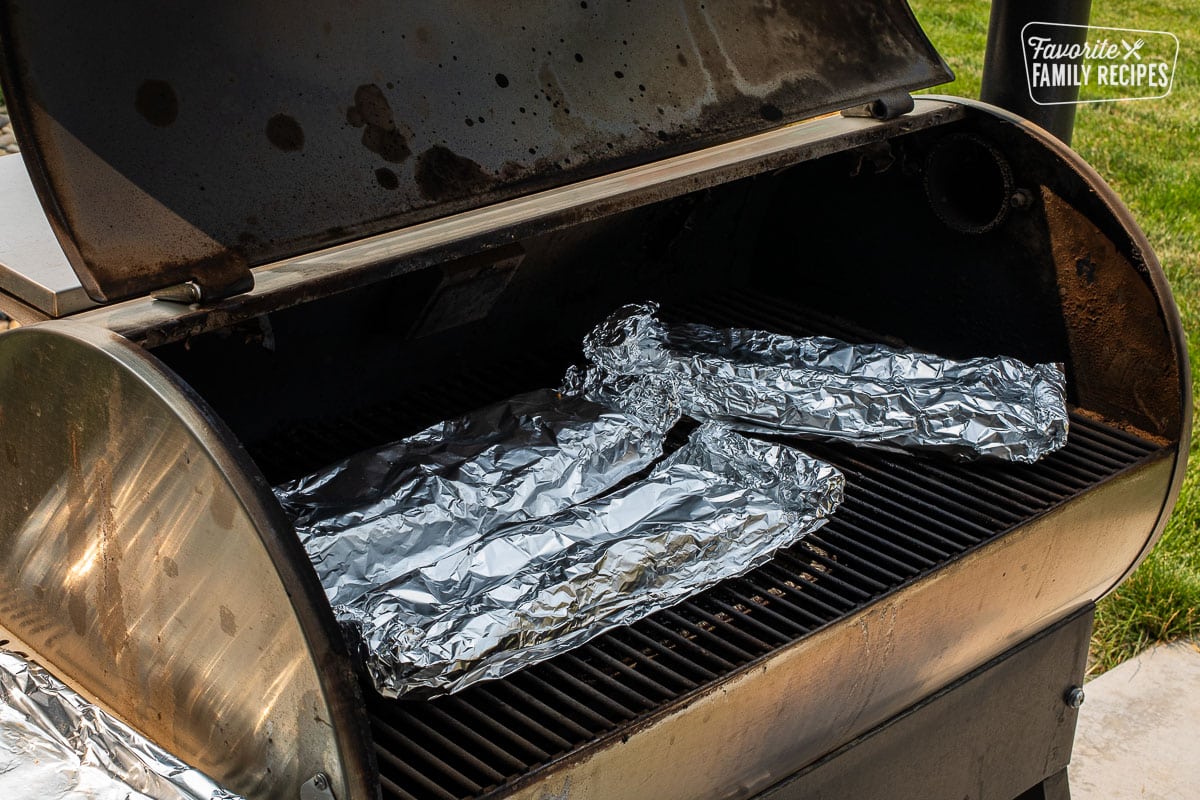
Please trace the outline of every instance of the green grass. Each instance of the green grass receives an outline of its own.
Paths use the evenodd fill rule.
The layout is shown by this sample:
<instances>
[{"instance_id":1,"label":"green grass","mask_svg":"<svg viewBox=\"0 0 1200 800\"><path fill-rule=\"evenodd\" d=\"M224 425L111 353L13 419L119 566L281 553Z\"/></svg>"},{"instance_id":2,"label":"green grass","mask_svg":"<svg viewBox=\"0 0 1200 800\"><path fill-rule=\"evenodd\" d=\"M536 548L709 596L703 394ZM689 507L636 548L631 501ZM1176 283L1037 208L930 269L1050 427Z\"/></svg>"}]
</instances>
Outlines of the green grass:
<instances>
[{"instance_id":1,"label":"green grass","mask_svg":"<svg viewBox=\"0 0 1200 800\"><path fill-rule=\"evenodd\" d=\"M1200 4L1152 4L1143 0L1104 0L1092 4L1093 25L1171 31L1180 38L1180 53L1172 95L1160 100L1080 105L1072 145L1095 166L1129 206L1157 252L1175 294L1188 337L1193 375L1200 375L1200 174L1200 60ZM1200 448L1194 435L1190 463L1180 500L1161 541L1130 579L1099 604L1092 647L1092 672L1102 672L1156 642L1200 636ZM934 91L978 98L990 2L950 0L910 0L924 28L958 78Z\"/></svg>"}]
</instances>

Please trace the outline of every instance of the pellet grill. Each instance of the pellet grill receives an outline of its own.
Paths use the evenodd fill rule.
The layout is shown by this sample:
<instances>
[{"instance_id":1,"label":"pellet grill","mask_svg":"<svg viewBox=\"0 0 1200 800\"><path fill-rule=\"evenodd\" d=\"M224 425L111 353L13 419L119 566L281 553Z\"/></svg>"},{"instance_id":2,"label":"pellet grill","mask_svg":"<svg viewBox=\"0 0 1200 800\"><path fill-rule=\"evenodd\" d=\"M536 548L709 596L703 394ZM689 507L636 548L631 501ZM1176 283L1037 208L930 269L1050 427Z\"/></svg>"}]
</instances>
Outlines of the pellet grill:
<instances>
[{"instance_id":1,"label":"pellet grill","mask_svg":"<svg viewBox=\"0 0 1200 800\"><path fill-rule=\"evenodd\" d=\"M1191 414L1186 352L1176 309L1153 251L1117 196L1073 151L1035 126L980 102L907 93L950 77L904 3L777 2L379 3L74 4L42 0L2 6L3 85L25 160L0 159L0 309L23 325L0 336L0 622L9 638L94 700L229 787L252 798L834 798L1063 798L1094 601L1119 584L1159 537L1183 476ZM846 473L847 500L826 527L760 569L534 668L436 700L384 700L361 675L303 550L268 487L450 416L560 379L588 328L622 303L651 298L675 319L899 343L953 357L1000 354L1066 364L1072 417L1067 447L1035 465L972 463L799 442Z\"/></svg>"}]
</instances>

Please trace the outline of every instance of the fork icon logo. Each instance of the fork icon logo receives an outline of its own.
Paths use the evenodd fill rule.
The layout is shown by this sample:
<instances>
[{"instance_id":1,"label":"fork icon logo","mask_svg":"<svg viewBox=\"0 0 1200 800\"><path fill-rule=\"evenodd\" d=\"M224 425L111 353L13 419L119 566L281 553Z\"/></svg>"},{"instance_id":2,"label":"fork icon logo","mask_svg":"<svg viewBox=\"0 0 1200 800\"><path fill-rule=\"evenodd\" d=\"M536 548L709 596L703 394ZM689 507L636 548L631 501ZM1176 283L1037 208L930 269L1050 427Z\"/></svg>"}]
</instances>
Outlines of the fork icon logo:
<instances>
[{"instance_id":1,"label":"fork icon logo","mask_svg":"<svg viewBox=\"0 0 1200 800\"><path fill-rule=\"evenodd\" d=\"M1144 39L1139 38L1131 45L1122 38L1121 44L1125 49L1123 60L1128 61L1131 56L1139 60L1143 57L1137 52L1146 44Z\"/></svg>"}]
</instances>

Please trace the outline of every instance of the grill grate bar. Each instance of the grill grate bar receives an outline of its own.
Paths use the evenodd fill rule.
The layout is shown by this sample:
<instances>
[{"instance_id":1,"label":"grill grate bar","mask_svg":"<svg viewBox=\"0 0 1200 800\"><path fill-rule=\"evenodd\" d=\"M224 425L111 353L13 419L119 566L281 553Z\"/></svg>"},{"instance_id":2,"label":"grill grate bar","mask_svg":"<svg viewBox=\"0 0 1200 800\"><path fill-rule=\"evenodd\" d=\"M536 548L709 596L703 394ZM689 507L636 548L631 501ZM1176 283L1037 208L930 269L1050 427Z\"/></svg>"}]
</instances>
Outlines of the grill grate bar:
<instances>
[{"instance_id":1,"label":"grill grate bar","mask_svg":"<svg viewBox=\"0 0 1200 800\"><path fill-rule=\"evenodd\" d=\"M383 791L383 796L389 798L396 798L396 800L421 800L416 796L411 794L405 790L385 775L381 775L381 787Z\"/></svg>"},{"instance_id":2,"label":"grill grate bar","mask_svg":"<svg viewBox=\"0 0 1200 800\"><path fill-rule=\"evenodd\" d=\"M649 651L677 666L680 669L696 673L701 680L713 680L720 674L705 667L694 658L687 658L665 642L656 640L633 628L626 628L613 631L613 638L622 641L633 640L643 652ZM698 656L708 661L705 653L687 640L677 636L671 636L668 631L668 641L675 644L683 643L686 648L700 650ZM727 661L724 666L729 666Z\"/></svg>"},{"instance_id":3,"label":"grill grate bar","mask_svg":"<svg viewBox=\"0 0 1200 800\"><path fill-rule=\"evenodd\" d=\"M526 764L548 760L549 756L547 752L533 743L511 726L505 726L491 716L485 713L473 703L466 699L468 692L448 697L446 711L453 710L459 714L470 719L473 723L490 732L497 743L505 741L532 756L532 759L520 759ZM515 759L517 754L509 751Z\"/></svg>"},{"instance_id":4,"label":"grill grate bar","mask_svg":"<svg viewBox=\"0 0 1200 800\"><path fill-rule=\"evenodd\" d=\"M742 578L744 582L750 584L765 601L777 605L782 609L799 618L796 623L807 632L824 623L824 618L805 607L807 596L791 587L783 581L773 578L769 573L759 569Z\"/></svg>"},{"instance_id":5,"label":"grill grate bar","mask_svg":"<svg viewBox=\"0 0 1200 800\"><path fill-rule=\"evenodd\" d=\"M1116 464L1108 465L1109 469L1102 469L1095 466L1104 459L1090 452L1086 456L1063 450L1054 454L1053 466L1069 466L1073 472L1081 476L1086 476L1094 480L1098 480L1111 471L1117 468Z\"/></svg>"},{"instance_id":6,"label":"grill grate bar","mask_svg":"<svg viewBox=\"0 0 1200 800\"><path fill-rule=\"evenodd\" d=\"M580 652L597 667L602 665L609 670L611 675L619 674L643 688L651 691L661 699L671 698L678 693L664 686L653 678L635 669L604 651L594 641L579 648Z\"/></svg>"},{"instance_id":7,"label":"grill grate bar","mask_svg":"<svg viewBox=\"0 0 1200 800\"><path fill-rule=\"evenodd\" d=\"M1082 415L1077 415L1072 420L1073 431L1078 430L1086 431L1090 436L1102 441L1112 448L1113 454L1118 454L1126 458L1147 455L1155 450L1157 446L1128 432L1115 427L1110 427Z\"/></svg>"},{"instance_id":8,"label":"grill grate bar","mask_svg":"<svg viewBox=\"0 0 1200 800\"><path fill-rule=\"evenodd\" d=\"M874 581L881 591L904 580L898 574L891 572L881 565L873 563L868 559L856 553L857 548L854 542L840 538L835 531L831 531L827 528L808 537L809 544L817 547L829 554L834 561L840 564L854 564L859 571L865 573L873 573L882 577L883 581Z\"/></svg>"},{"instance_id":9,"label":"grill grate bar","mask_svg":"<svg viewBox=\"0 0 1200 800\"><path fill-rule=\"evenodd\" d=\"M637 715L637 711L619 703L612 697L590 686L575 675L561 668L555 660L538 666L534 670L548 672L546 677L547 683L553 678L572 688L581 696L595 705L607 708L617 719L624 720L631 719Z\"/></svg>"},{"instance_id":10,"label":"grill grate bar","mask_svg":"<svg viewBox=\"0 0 1200 800\"><path fill-rule=\"evenodd\" d=\"M1043 498L1020 491L1016 486L1000 484L1000 489L992 484L998 483L992 479L977 475L973 471L955 470L943 464L931 461L925 468L942 484L955 486L960 494L975 494L978 501L987 502L989 506L1002 513L1010 522L1022 519L1028 512L1030 508L1042 508L1048 503Z\"/></svg>"},{"instance_id":11,"label":"grill grate bar","mask_svg":"<svg viewBox=\"0 0 1200 800\"><path fill-rule=\"evenodd\" d=\"M542 740L559 749L569 748L573 742L538 722L531 717L532 709L527 713L505 702L496 696L491 689L484 684L477 684L471 694L472 700L482 700L492 712L493 720L500 716L507 717L529 732L534 733ZM537 706L532 701L529 706Z\"/></svg>"},{"instance_id":12,"label":"grill grate bar","mask_svg":"<svg viewBox=\"0 0 1200 800\"><path fill-rule=\"evenodd\" d=\"M892 584L904 580L903 575L910 573L914 568L919 570L932 566L935 562L903 550L892 543L844 520L831 520L818 535L817 542L831 542L848 552L857 553L859 561L865 565L871 565ZM912 563L906 562L889 553L897 552L908 557Z\"/></svg>"},{"instance_id":13,"label":"grill grate bar","mask_svg":"<svg viewBox=\"0 0 1200 800\"><path fill-rule=\"evenodd\" d=\"M608 729L614 726L614 721L600 714L550 682L542 678L533 670L525 670L514 675L510 683L519 689L523 695L538 696L551 700L558 705L564 706L581 719L590 723L590 729L580 728L586 733ZM625 714L624 719L633 715Z\"/></svg>"},{"instance_id":14,"label":"grill grate bar","mask_svg":"<svg viewBox=\"0 0 1200 800\"><path fill-rule=\"evenodd\" d=\"M735 645L726 638L719 637L709 630L687 619L669 608L654 616L650 620L659 619L683 630L687 630L699 639L703 639L715 647L730 653L735 660L729 663L731 667L753 660L755 656ZM691 603L686 603L679 608L690 607Z\"/></svg>"},{"instance_id":15,"label":"grill grate bar","mask_svg":"<svg viewBox=\"0 0 1200 800\"><path fill-rule=\"evenodd\" d=\"M842 581L831 573L832 567L828 564L816 559L812 551L802 545L779 554L775 558L783 565L789 565L795 570L794 574L802 578L807 574L812 577L808 585L808 591L818 593L837 602L838 612L840 613L870 597L870 593ZM838 589L845 590L839 593Z\"/></svg>"},{"instance_id":16,"label":"grill grate bar","mask_svg":"<svg viewBox=\"0 0 1200 800\"><path fill-rule=\"evenodd\" d=\"M428 797L437 800L459 800L462 794L449 792L441 785L419 771L406 761L377 743L374 749L381 771L385 777L393 780L393 784L398 790L407 794L399 785L394 783L392 776L401 776L409 782L414 784L411 788L419 790L422 797Z\"/></svg>"},{"instance_id":17,"label":"grill grate bar","mask_svg":"<svg viewBox=\"0 0 1200 800\"><path fill-rule=\"evenodd\" d=\"M643 710L651 709L657 705L655 701L638 692L628 685L618 680L614 676L596 668L588 661L575 654L583 652L581 647L580 649L563 655L561 661L572 666L578 671L583 671L599 682L607 686L613 691L633 700Z\"/></svg>"},{"instance_id":18,"label":"grill grate bar","mask_svg":"<svg viewBox=\"0 0 1200 800\"><path fill-rule=\"evenodd\" d=\"M845 459L836 466L855 473L854 488L868 497L872 505L883 504L896 515L909 519L918 531L935 538L950 554L995 532L997 521L979 512L972 512L971 516L990 521L990 526L965 517L961 509L950 507L931 489L906 485L897 479L897 473L892 471L890 463L879 467L853 459Z\"/></svg>"},{"instance_id":19,"label":"grill grate bar","mask_svg":"<svg viewBox=\"0 0 1200 800\"><path fill-rule=\"evenodd\" d=\"M1137 439L1132 434L1090 419L1080 412L1071 417L1071 434L1087 444L1089 448L1102 448L1111 456L1115 458L1123 465L1127 464L1130 458L1139 458L1150 454L1161 448L1159 445L1147 440Z\"/></svg>"},{"instance_id":20,"label":"grill grate bar","mask_svg":"<svg viewBox=\"0 0 1200 800\"><path fill-rule=\"evenodd\" d=\"M712 626L711 631L719 631L727 637L735 637L750 645L753 649L749 658L751 659L764 652L769 651L772 647L748 632L737 627L729 625L727 621L705 607L705 594L682 603L677 608L698 617L705 623Z\"/></svg>"},{"instance_id":21,"label":"grill grate bar","mask_svg":"<svg viewBox=\"0 0 1200 800\"><path fill-rule=\"evenodd\" d=\"M819 593L830 595L836 599L842 599L838 596L828 592L817 582L822 573L818 572L814 575L806 571L795 573L784 570L782 566L771 562L760 569L766 577L773 579L774 583L797 604L808 609L810 615L817 617L818 624L822 624L842 614L854 604L843 601L841 607L830 605L815 595Z\"/></svg>"},{"instance_id":22,"label":"grill grate bar","mask_svg":"<svg viewBox=\"0 0 1200 800\"><path fill-rule=\"evenodd\" d=\"M868 597L887 589L887 585L868 577L859 570L852 569L847 562L851 560L842 553L843 561L833 558L835 548L828 546L823 546L818 550L815 544L820 540L810 537L807 542L811 556L818 563L825 565L831 572L836 569L838 574L854 579L855 589Z\"/></svg>"},{"instance_id":23,"label":"grill grate bar","mask_svg":"<svg viewBox=\"0 0 1200 800\"><path fill-rule=\"evenodd\" d=\"M562 741L570 742L589 739L593 732L569 717L552 708L537 694L530 694L519 689L510 682L495 683L490 696L507 705L513 701L529 703L531 713L525 716L530 722L539 726L539 730L543 730L555 736ZM532 712L536 712L540 720L536 721L532 719Z\"/></svg>"},{"instance_id":24,"label":"grill grate bar","mask_svg":"<svg viewBox=\"0 0 1200 800\"><path fill-rule=\"evenodd\" d=\"M1161 451L1162 447L1079 414L1072 415L1068 447L1031 466L984 460L960 465L935 456L912 456L790 438L786 441L834 464L847 475L846 501L826 526L761 567L633 625L606 633L580 648L512 676L429 701L392 701L367 692L385 796L392 800L434 800L496 793L519 777L600 737L616 736L671 701L728 676L741 667L859 609L904 584ZM556 375L556 365L539 362L534 356L521 363L494 362L450 375L442 384L415 388L393 406L356 412L342 420L302 426L250 448L268 475L302 474L357 450L416 431L433 422L533 387L530 376ZM877 340L838 320L798 310L783 300L739 292L684 307L677 318L809 334L808 324L849 341Z\"/></svg>"},{"instance_id":25,"label":"grill grate bar","mask_svg":"<svg viewBox=\"0 0 1200 800\"><path fill-rule=\"evenodd\" d=\"M483 787L407 736L376 717L373 721L373 732L376 737L376 751L383 749L381 739L386 739L399 746L399 751L406 751L414 756L418 763L423 763L440 774L458 787L454 794L479 793ZM389 754L396 751L391 749L385 749ZM445 786L445 780L437 785ZM429 776L430 781L435 780Z\"/></svg>"},{"instance_id":26,"label":"grill grate bar","mask_svg":"<svg viewBox=\"0 0 1200 800\"><path fill-rule=\"evenodd\" d=\"M726 593L738 601L737 606L745 610L741 613L749 615L762 615L757 617L767 626L769 619L769 627L790 639L808 633L812 628L789 618L770 607L768 599L773 596L767 591L754 591L758 588L749 583L743 578L727 586ZM746 586L751 592L738 591L737 587ZM768 620L763 620L764 615Z\"/></svg>"},{"instance_id":27,"label":"grill grate bar","mask_svg":"<svg viewBox=\"0 0 1200 800\"><path fill-rule=\"evenodd\" d=\"M721 599L721 595L729 594L727 585L723 584L710 593L697 597L696 605L700 606L706 605L716 607L731 621L735 620L762 633L776 644L770 646L763 639L763 650L768 651L781 644L785 643L789 640L787 636L767 625L762 621L739 609L735 605ZM729 621L722 621L721 626L727 630L737 630Z\"/></svg>"},{"instance_id":28,"label":"grill grate bar","mask_svg":"<svg viewBox=\"0 0 1200 800\"><path fill-rule=\"evenodd\" d=\"M639 670L644 670L655 674L669 683L676 684L679 688L673 689L662 683L664 690L669 691L673 694L682 690L689 690L695 688L698 683L687 678L669 667L660 660L648 656L644 653L623 641L621 635L613 635L605 639L603 645L598 645L596 649L611 648L620 652L624 658L634 662Z\"/></svg>"},{"instance_id":29,"label":"grill grate bar","mask_svg":"<svg viewBox=\"0 0 1200 800\"><path fill-rule=\"evenodd\" d=\"M441 733L418 717L402 710L396 717L396 725L390 725L376 718L375 724L385 726L390 730L396 730L397 725L413 729L434 744L441 750L449 754L492 783L503 782L505 775Z\"/></svg>"},{"instance_id":30,"label":"grill grate bar","mask_svg":"<svg viewBox=\"0 0 1200 800\"><path fill-rule=\"evenodd\" d=\"M440 704L429 703L418 706L413 704L412 709L419 709L421 718L431 725L438 723L451 730L459 737L464 746L469 745L477 749L476 753L481 758L487 757L498 769L505 769L508 774L525 769L529 762L517 758L499 746L492 740L480 734L474 729L464 724L462 720L444 710ZM386 700L374 705L386 707Z\"/></svg>"},{"instance_id":31,"label":"grill grate bar","mask_svg":"<svg viewBox=\"0 0 1200 800\"><path fill-rule=\"evenodd\" d=\"M949 557L958 548L942 537L925 530L919 523L911 521L902 507L899 514L892 513L897 507L891 500L863 492L866 497L858 497L860 487L854 487L854 493L848 492L846 500L838 510L830 525L841 521L846 525L852 519L856 528L878 532L875 539L888 543L891 547L903 550L905 555L931 564ZM879 502L873 506L866 501L877 497ZM936 546L927 539L936 539L941 546Z\"/></svg>"}]
</instances>

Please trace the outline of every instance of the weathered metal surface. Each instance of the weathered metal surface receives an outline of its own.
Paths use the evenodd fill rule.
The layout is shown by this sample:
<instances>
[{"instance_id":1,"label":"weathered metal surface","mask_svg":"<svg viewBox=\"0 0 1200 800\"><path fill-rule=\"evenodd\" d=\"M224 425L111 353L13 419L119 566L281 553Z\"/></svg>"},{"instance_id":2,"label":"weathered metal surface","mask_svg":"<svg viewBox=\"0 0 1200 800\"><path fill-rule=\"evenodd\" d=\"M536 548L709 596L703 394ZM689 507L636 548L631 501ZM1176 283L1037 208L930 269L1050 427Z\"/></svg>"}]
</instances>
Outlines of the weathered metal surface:
<instances>
[{"instance_id":1,"label":"weathered metal surface","mask_svg":"<svg viewBox=\"0 0 1200 800\"><path fill-rule=\"evenodd\" d=\"M1189 455L1194 410L1188 345L1176 302L1155 251L1128 208L1101 176L1066 143L1013 113L967 100L934 95L934 99L951 100L986 112L990 116L1019 128L1029 139L1027 147L1042 148L1074 174L1074 180L1049 182L1047 222L1060 236L1054 254L1065 325L1073 339L1071 346L1089 371L1107 359L1120 363L1127 373L1089 391L1086 377L1082 384L1081 404L1104 403L1106 394L1125 393L1115 419L1142 412L1150 433L1182 439L1175 453L1175 475L1151 534L1137 557L1104 592L1111 592L1138 567L1161 537L1180 494ZM1141 369L1122 354L1127 333L1135 338L1137 350L1161 369L1152 380L1163 392L1152 398L1134 384ZM1144 324L1149 308L1163 319L1161 331ZM1080 210L1055 200L1056 189L1088 213L1085 220ZM1107 264L1110 273L1097 280L1096 251ZM1090 294L1104 306L1102 316L1083 299ZM1126 259L1123 264L1112 255L1114 247ZM1118 372L1110 366L1104 368L1111 376ZM1082 292L1080 284L1094 284ZM1153 346L1146 343L1160 337Z\"/></svg>"},{"instance_id":2,"label":"weathered metal surface","mask_svg":"<svg viewBox=\"0 0 1200 800\"><path fill-rule=\"evenodd\" d=\"M1063 705L1063 689L1084 678L1094 608L1084 609L834 753L788 781L763 793L754 800L926 800L930 798L964 798L968 800L1009 800L1026 797L1026 790L1050 780L1056 786L1070 759L1078 711Z\"/></svg>"},{"instance_id":3,"label":"weathered metal surface","mask_svg":"<svg viewBox=\"0 0 1200 800\"><path fill-rule=\"evenodd\" d=\"M53 322L0 335L0 584L0 621L47 667L163 747L248 798L296 798L301 784L319 770L331 775L339 798L368 798L370 774L349 660L337 650L333 620L302 551L264 487L248 478L247 464L197 402L144 352L108 332L75 323Z\"/></svg>"},{"instance_id":4,"label":"weathered metal surface","mask_svg":"<svg viewBox=\"0 0 1200 800\"><path fill-rule=\"evenodd\" d=\"M1156 518L1159 499L1167 495L1174 476L1173 454L1166 450L1158 460L1131 469L1088 493L1086 499L1066 504L977 549L926 578L902 586L883 599L744 668L736 677L686 695L634 729L626 728L580 755L551 763L500 796L533 800L553 796L581 800L616 797L652 797L668 800L701 797L746 798L763 791L836 748L847 743L1097 597L1137 554Z\"/></svg>"},{"instance_id":5,"label":"weathered metal surface","mask_svg":"<svg viewBox=\"0 0 1200 800\"><path fill-rule=\"evenodd\" d=\"M46 219L21 157L0 157L0 291L13 294L49 316L61 316L93 306L72 268Z\"/></svg>"},{"instance_id":6,"label":"weathered metal surface","mask_svg":"<svg viewBox=\"0 0 1200 800\"><path fill-rule=\"evenodd\" d=\"M150 346L176 341L262 314L473 253L526 236L562 229L580 222L709 188L735 179L766 172L959 119L963 111L949 102L918 99L914 113L888 122L832 116L751 136L737 141L428 222L254 269L256 287L246 294L203 307L188 307L141 298L87 312L86 321Z\"/></svg>"},{"instance_id":7,"label":"weathered metal surface","mask_svg":"<svg viewBox=\"0 0 1200 800\"><path fill-rule=\"evenodd\" d=\"M66 250L91 297L111 301L190 280L210 289L234 283L251 266L718 142L948 80L951 75L902 0L847 4L833 0L788 0L749 4L733 0L633 3L610 0L516 4L463 0L435 4L370 0L348 4L320 0L180 6L140 0L116 8L57 0L6 3L0 12L4 88L34 181Z\"/></svg>"}]
</instances>

